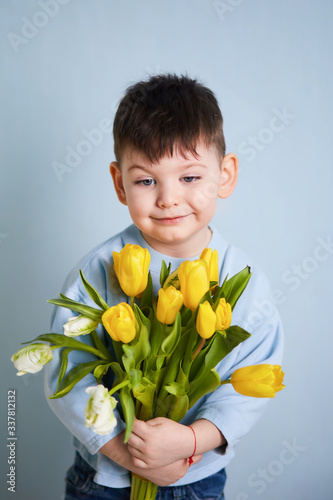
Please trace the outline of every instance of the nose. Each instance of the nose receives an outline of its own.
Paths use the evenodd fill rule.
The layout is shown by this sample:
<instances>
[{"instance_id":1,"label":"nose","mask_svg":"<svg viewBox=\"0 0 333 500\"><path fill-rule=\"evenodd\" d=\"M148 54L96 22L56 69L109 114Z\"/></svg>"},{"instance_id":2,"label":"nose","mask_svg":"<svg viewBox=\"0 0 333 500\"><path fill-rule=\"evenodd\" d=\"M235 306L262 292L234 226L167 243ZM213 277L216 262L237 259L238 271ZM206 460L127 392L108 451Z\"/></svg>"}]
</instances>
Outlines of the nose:
<instances>
[{"instance_id":1,"label":"nose","mask_svg":"<svg viewBox=\"0 0 333 500\"><path fill-rule=\"evenodd\" d=\"M169 184L165 184L162 186L160 186L157 199L157 205L161 208L170 208L173 206L178 206L180 202L180 196L176 186L172 183Z\"/></svg>"}]
</instances>

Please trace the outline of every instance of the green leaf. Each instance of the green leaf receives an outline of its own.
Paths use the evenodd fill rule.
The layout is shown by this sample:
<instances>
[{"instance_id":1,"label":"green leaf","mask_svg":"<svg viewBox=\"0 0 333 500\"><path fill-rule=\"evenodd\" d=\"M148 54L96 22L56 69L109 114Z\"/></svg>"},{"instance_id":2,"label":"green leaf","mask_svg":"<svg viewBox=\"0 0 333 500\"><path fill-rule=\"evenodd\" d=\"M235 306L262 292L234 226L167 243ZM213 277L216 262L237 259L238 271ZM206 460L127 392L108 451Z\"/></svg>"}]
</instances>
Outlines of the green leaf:
<instances>
[{"instance_id":1,"label":"green leaf","mask_svg":"<svg viewBox=\"0 0 333 500\"><path fill-rule=\"evenodd\" d=\"M182 365L181 365L179 369L179 372L176 381L176 383L180 384L184 389L184 390L186 394L189 390L189 383L188 376L184 371Z\"/></svg>"},{"instance_id":2,"label":"green leaf","mask_svg":"<svg viewBox=\"0 0 333 500\"><path fill-rule=\"evenodd\" d=\"M187 393L180 396L174 396L169 393L168 398L167 404L169 408L168 412L166 416L170 419L174 421L179 422L183 418L184 418L188 410L189 406L189 399Z\"/></svg>"},{"instance_id":3,"label":"green leaf","mask_svg":"<svg viewBox=\"0 0 333 500\"><path fill-rule=\"evenodd\" d=\"M177 396L182 396L186 394L185 389L182 385L176 382L171 382L171 383L165 386L166 391L171 394Z\"/></svg>"},{"instance_id":4,"label":"green leaf","mask_svg":"<svg viewBox=\"0 0 333 500\"><path fill-rule=\"evenodd\" d=\"M115 386L122 382L126 379L127 375L125 371L123 370L118 362L113 362L109 364L111 365L110 366L117 378L115 381L113 386Z\"/></svg>"},{"instance_id":5,"label":"green leaf","mask_svg":"<svg viewBox=\"0 0 333 500\"><path fill-rule=\"evenodd\" d=\"M221 289L226 301L230 303L232 310L233 310L238 300L242 294L246 287L251 276L250 267L248 266L241 271L225 282Z\"/></svg>"},{"instance_id":6,"label":"green leaf","mask_svg":"<svg viewBox=\"0 0 333 500\"><path fill-rule=\"evenodd\" d=\"M135 358L135 348L132 346L127 344L123 344L123 349L124 355L123 353L122 359L125 370L129 375L131 371L135 369L136 365Z\"/></svg>"},{"instance_id":7,"label":"green leaf","mask_svg":"<svg viewBox=\"0 0 333 500\"><path fill-rule=\"evenodd\" d=\"M164 387L164 398L162 399L158 397L156 400L153 417L155 418L160 417L165 417L168 415L172 401L173 401L174 396L168 393Z\"/></svg>"},{"instance_id":8,"label":"green leaf","mask_svg":"<svg viewBox=\"0 0 333 500\"><path fill-rule=\"evenodd\" d=\"M238 345L247 339L251 336L251 334L237 325L233 325L226 330L222 332L217 331L215 335L218 335L219 343L219 349L221 349L221 354L224 353L223 358L230 352Z\"/></svg>"},{"instance_id":9,"label":"green leaf","mask_svg":"<svg viewBox=\"0 0 333 500\"><path fill-rule=\"evenodd\" d=\"M70 348L67 348L63 350L62 355L62 360L59 372L58 380L56 389L56 393L58 391L62 381L65 375L67 369L68 361L68 354L74 349Z\"/></svg>"},{"instance_id":10,"label":"green leaf","mask_svg":"<svg viewBox=\"0 0 333 500\"><path fill-rule=\"evenodd\" d=\"M142 371L140 370L134 370L136 369L129 371L129 376L131 384L133 389L139 387L142 377Z\"/></svg>"},{"instance_id":11,"label":"green leaf","mask_svg":"<svg viewBox=\"0 0 333 500\"><path fill-rule=\"evenodd\" d=\"M137 322L137 332L133 341L128 344L123 344L122 346L124 353L122 360L125 369L128 375L132 369L141 369L141 363L148 358L151 351L149 340L150 327L151 323L149 319L144 315L138 306L134 303L134 311Z\"/></svg>"},{"instance_id":12,"label":"green leaf","mask_svg":"<svg viewBox=\"0 0 333 500\"><path fill-rule=\"evenodd\" d=\"M159 355L161 356L157 356L152 360L155 362L156 366L156 370L161 370L163 366L164 362L166 358L166 355ZM149 364L148 365L149 367Z\"/></svg>"},{"instance_id":13,"label":"green leaf","mask_svg":"<svg viewBox=\"0 0 333 500\"><path fill-rule=\"evenodd\" d=\"M134 307L134 311L137 322L138 327L138 331L135 338L130 344L134 350L135 358L135 368L139 368L142 362L147 359L150 354L151 350L149 339L151 324L150 320L143 314L139 307L135 303Z\"/></svg>"},{"instance_id":14,"label":"green leaf","mask_svg":"<svg viewBox=\"0 0 333 500\"><path fill-rule=\"evenodd\" d=\"M62 298L58 299L51 299L46 302L59 306L67 308L73 311L78 312L87 317L95 321L100 322L102 317L103 311L72 300L62 295Z\"/></svg>"},{"instance_id":15,"label":"green leaf","mask_svg":"<svg viewBox=\"0 0 333 500\"><path fill-rule=\"evenodd\" d=\"M165 416L177 422L181 420L186 414L189 407L189 403L188 392L190 387L187 375L183 372L182 366L180 366L177 378L175 382L172 382L163 387L169 394L165 401L168 408L168 412Z\"/></svg>"},{"instance_id":16,"label":"green leaf","mask_svg":"<svg viewBox=\"0 0 333 500\"><path fill-rule=\"evenodd\" d=\"M147 307L151 307L153 298L153 286L152 279L150 271L149 270L148 276L148 280L147 285L141 296L140 301L141 308Z\"/></svg>"},{"instance_id":17,"label":"green leaf","mask_svg":"<svg viewBox=\"0 0 333 500\"><path fill-rule=\"evenodd\" d=\"M195 329L192 329L188 334L188 340L186 349L182 362L181 367L188 384L188 380L190 371L193 361L193 355L198 339L198 335Z\"/></svg>"},{"instance_id":18,"label":"green leaf","mask_svg":"<svg viewBox=\"0 0 333 500\"><path fill-rule=\"evenodd\" d=\"M164 283L168 277L170 273L171 269L171 264L170 262L168 268L164 260L162 260L162 263L160 275L160 284L163 289L163 287Z\"/></svg>"},{"instance_id":19,"label":"green leaf","mask_svg":"<svg viewBox=\"0 0 333 500\"><path fill-rule=\"evenodd\" d=\"M217 298L217 296L222 290L226 283L228 279L228 273L225 277L223 282L222 285L216 287L214 291L214 303L216 302ZM225 295L221 294L220 295L218 298L219 299L221 295L223 296Z\"/></svg>"},{"instance_id":20,"label":"green leaf","mask_svg":"<svg viewBox=\"0 0 333 500\"><path fill-rule=\"evenodd\" d=\"M179 311L176 316L175 321L171 329L166 338L162 341L161 346L161 350L163 354L168 356L171 355L177 346L180 338L181 332L181 317Z\"/></svg>"},{"instance_id":21,"label":"green leaf","mask_svg":"<svg viewBox=\"0 0 333 500\"><path fill-rule=\"evenodd\" d=\"M193 316L192 311L188 308L183 305L180 311L181 314L182 326L186 327L187 326L188 326Z\"/></svg>"},{"instance_id":22,"label":"green leaf","mask_svg":"<svg viewBox=\"0 0 333 500\"><path fill-rule=\"evenodd\" d=\"M218 373L214 367L213 369L208 372L203 373L201 377L198 378L194 381L190 383L190 388L188 396L189 398L189 409L201 398L207 394L216 390L220 385L220 378Z\"/></svg>"},{"instance_id":23,"label":"green leaf","mask_svg":"<svg viewBox=\"0 0 333 500\"><path fill-rule=\"evenodd\" d=\"M47 334L43 334L37 337L32 341L26 342L23 344L28 344L32 342L39 341L43 341L48 342L59 347L69 347L76 350L86 351L102 359L108 359L100 351L89 345L70 337L68 337L62 334L57 334L49 333Z\"/></svg>"},{"instance_id":24,"label":"green leaf","mask_svg":"<svg viewBox=\"0 0 333 500\"><path fill-rule=\"evenodd\" d=\"M247 339L251 335L239 326L232 326L222 332L215 332L215 333L207 347L203 348L202 350L195 359L191 367L189 380L191 382L202 376L202 374L207 374L228 354L240 343Z\"/></svg>"},{"instance_id":25,"label":"green leaf","mask_svg":"<svg viewBox=\"0 0 333 500\"><path fill-rule=\"evenodd\" d=\"M154 400L155 393L156 389L156 385L147 378L142 376L141 382L132 388L133 394L136 400L140 401L141 405L140 414L136 416L142 420L147 420L153 418Z\"/></svg>"},{"instance_id":26,"label":"green leaf","mask_svg":"<svg viewBox=\"0 0 333 500\"><path fill-rule=\"evenodd\" d=\"M116 357L116 361L122 366L123 366L122 359L124 353L123 348L123 343L120 341L116 341L112 339L112 343L114 351Z\"/></svg>"},{"instance_id":27,"label":"green leaf","mask_svg":"<svg viewBox=\"0 0 333 500\"><path fill-rule=\"evenodd\" d=\"M166 289L167 287L172 285L173 286L177 289L180 289L180 284L178 276L178 269L177 269L174 271L168 276L163 285L163 289Z\"/></svg>"},{"instance_id":28,"label":"green leaf","mask_svg":"<svg viewBox=\"0 0 333 500\"><path fill-rule=\"evenodd\" d=\"M86 290L89 296L95 303L97 305L102 309L106 311L109 307L108 305L101 296L98 292L87 280L84 274L80 268L80 273L81 279Z\"/></svg>"},{"instance_id":29,"label":"green leaf","mask_svg":"<svg viewBox=\"0 0 333 500\"><path fill-rule=\"evenodd\" d=\"M164 386L167 386L171 383L176 381L179 371L181 362L185 354L190 343L190 338L193 332L190 330L183 333L177 346L170 358L166 369L164 377L159 381L162 387L159 392L157 397L156 408L156 412L158 416L164 416L160 414L166 406L166 400L168 393Z\"/></svg>"},{"instance_id":30,"label":"green leaf","mask_svg":"<svg viewBox=\"0 0 333 500\"><path fill-rule=\"evenodd\" d=\"M153 355L157 355L162 342L165 335L164 332L167 326L159 322L155 316L152 321L151 324L150 332L150 336L151 354Z\"/></svg>"},{"instance_id":31,"label":"green leaf","mask_svg":"<svg viewBox=\"0 0 333 500\"><path fill-rule=\"evenodd\" d=\"M99 384L102 379L105 374L106 375L111 365L111 363L104 363L97 366L94 371L94 376Z\"/></svg>"},{"instance_id":32,"label":"green leaf","mask_svg":"<svg viewBox=\"0 0 333 500\"><path fill-rule=\"evenodd\" d=\"M124 443L128 443L127 442L132 432L134 420L135 413L135 409L133 400L131 395L129 386L124 386L120 391L119 396L126 424L126 427Z\"/></svg>"},{"instance_id":33,"label":"green leaf","mask_svg":"<svg viewBox=\"0 0 333 500\"><path fill-rule=\"evenodd\" d=\"M97 361L93 361L86 363L80 364L71 370L69 374L65 378L61 386L63 388L59 391L58 391L53 395L48 398L51 399L55 399L63 397L69 393L77 383L90 373L101 363L98 359Z\"/></svg>"},{"instance_id":34,"label":"green leaf","mask_svg":"<svg viewBox=\"0 0 333 500\"><path fill-rule=\"evenodd\" d=\"M106 346L100 338L95 330L89 334L91 339L92 339L93 343L97 350L101 352L105 357L111 359L109 360L115 361L113 358L113 357L109 351Z\"/></svg>"}]
</instances>

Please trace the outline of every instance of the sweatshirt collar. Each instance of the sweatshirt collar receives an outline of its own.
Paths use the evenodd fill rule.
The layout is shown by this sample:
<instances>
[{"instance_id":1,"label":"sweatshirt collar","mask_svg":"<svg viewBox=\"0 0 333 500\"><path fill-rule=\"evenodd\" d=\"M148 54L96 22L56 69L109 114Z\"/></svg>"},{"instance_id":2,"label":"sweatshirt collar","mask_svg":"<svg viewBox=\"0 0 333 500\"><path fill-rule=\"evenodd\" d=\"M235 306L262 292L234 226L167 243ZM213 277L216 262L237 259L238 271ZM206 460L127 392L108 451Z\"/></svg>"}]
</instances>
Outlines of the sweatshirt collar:
<instances>
[{"instance_id":1,"label":"sweatshirt collar","mask_svg":"<svg viewBox=\"0 0 333 500\"><path fill-rule=\"evenodd\" d=\"M200 255L194 256L190 258L178 258L169 256L158 252L147 243L143 237L140 230L133 224L127 228L125 235L124 243L138 244L149 251L151 258L150 269L160 270L162 261L163 259L167 265L171 262L171 270L173 271L179 267L180 263L186 260L195 260L200 258ZM224 253L224 248L226 247L226 243L221 237L216 229L211 225L208 226L212 232L212 236L208 247L213 250L218 249L219 255L221 258Z\"/></svg>"}]
</instances>

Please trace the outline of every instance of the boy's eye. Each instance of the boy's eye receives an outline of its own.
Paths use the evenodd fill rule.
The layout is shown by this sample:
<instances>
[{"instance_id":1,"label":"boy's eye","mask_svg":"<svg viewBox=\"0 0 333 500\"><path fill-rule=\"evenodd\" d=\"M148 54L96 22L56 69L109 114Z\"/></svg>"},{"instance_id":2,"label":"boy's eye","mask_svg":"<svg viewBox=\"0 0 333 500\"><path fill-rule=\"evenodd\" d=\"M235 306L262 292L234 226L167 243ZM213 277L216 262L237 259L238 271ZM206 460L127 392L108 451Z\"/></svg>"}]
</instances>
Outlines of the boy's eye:
<instances>
[{"instance_id":1,"label":"boy's eye","mask_svg":"<svg viewBox=\"0 0 333 500\"><path fill-rule=\"evenodd\" d=\"M199 179L201 177L195 176L185 176L187 177L183 177L182 179L185 183L189 183L194 182L194 181Z\"/></svg>"},{"instance_id":2,"label":"boy's eye","mask_svg":"<svg viewBox=\"0 0 333 500\"><path fill-rule=\"evenodd\" d=\"M145 179L141 180L135 182L135 184L140 184L146 186L150 186L155 182L154 179L150 178Z\"/></svg>"}]
</instances>

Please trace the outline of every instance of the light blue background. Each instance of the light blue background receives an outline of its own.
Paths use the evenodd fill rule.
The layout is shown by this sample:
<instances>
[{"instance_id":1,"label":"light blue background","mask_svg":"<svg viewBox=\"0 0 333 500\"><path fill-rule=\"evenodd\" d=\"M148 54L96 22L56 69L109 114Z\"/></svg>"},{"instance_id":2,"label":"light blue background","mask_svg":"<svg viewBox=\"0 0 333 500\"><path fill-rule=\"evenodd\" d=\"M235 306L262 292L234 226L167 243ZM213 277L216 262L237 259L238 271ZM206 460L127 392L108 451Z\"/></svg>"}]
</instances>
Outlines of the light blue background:
<instances>
[{"instance_id":1,"label":"light blue background","mask_svg":"<svg viewBox=\"0 0 333 500\"><path fill-rule=\"evenodd\" d=\"M45 1L26 0L1 1L1 191L0 246L1 272L1 478L2 498L13 498L6 490L8 459L6 414L8 389L17 389L17 500L60 500L63 494L63 478L73 456L70 434L52 413L43 395L43 377L39 375L17 378L9 356L20 347L20 343L48 330L51 307L45 301L56 296L68 271L90 249L131 223L126 208L116 200L107 166L114 159L111 133L105 133L71 171L56 176L54 162L65 164L67 151L81 147L87 131L98 128L102 119L113 120L116 105L127 85L156 72L177 72L198 78L216 93L224 114L227 150L239 154L241 172L237 189L230 199L219 203L214 223L226 238L249 253L263 268L275 289L279 289L279 308L285 325L286 343L284 366L286 389L273 400L261 421L237 447L237 455L228 469L226 500L327 500L333 496L332 461L332 329L331 325L333 248L322 245L332 238L332 68L331 63L333 3L328 1L282 0L273 2L232 0L216 2L208 0L132 0L66 1L45 15ZM279 113L284 113L284 122L273 118Z\"/></svg>"}]
</instances>

